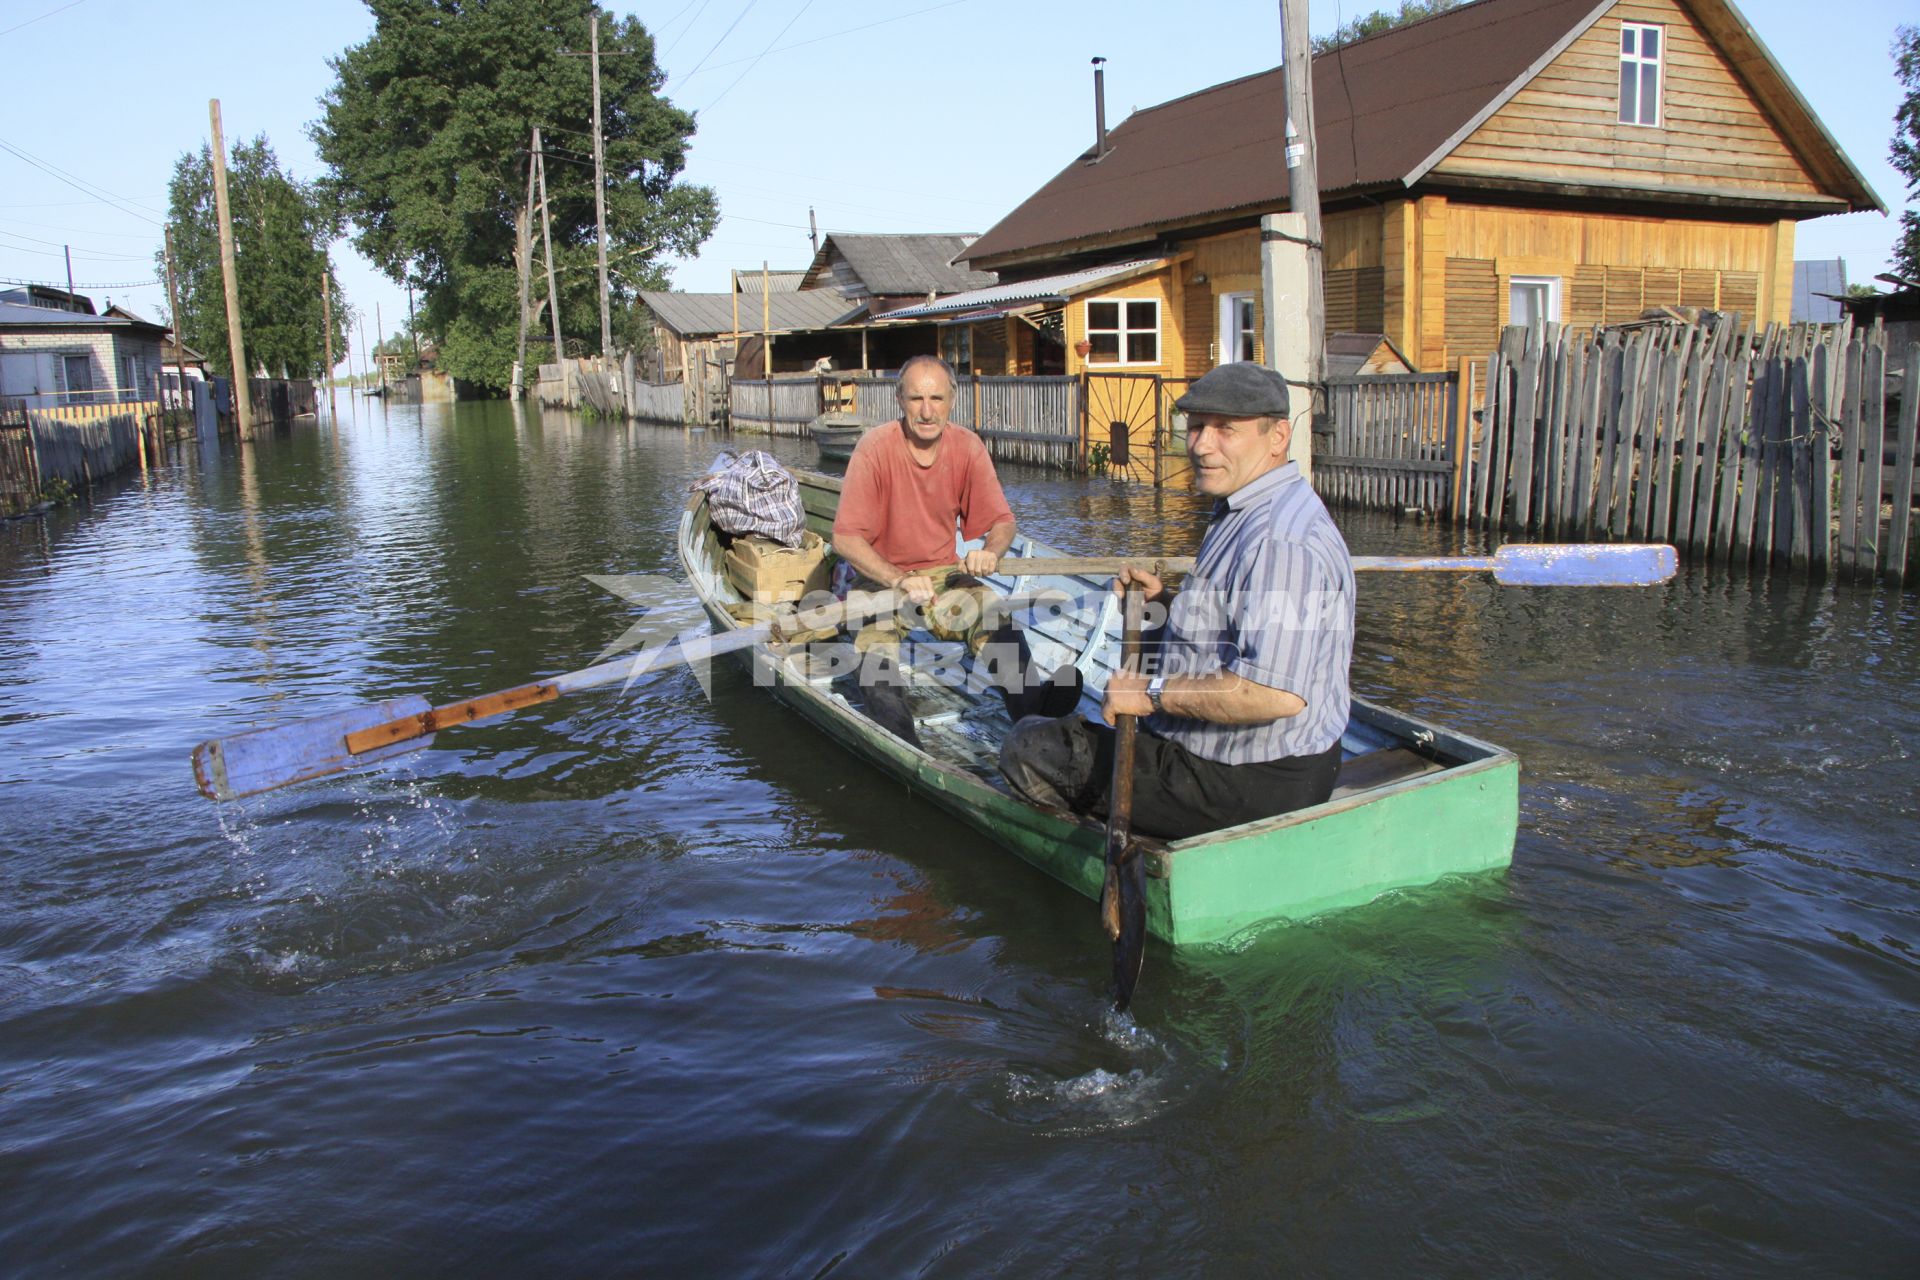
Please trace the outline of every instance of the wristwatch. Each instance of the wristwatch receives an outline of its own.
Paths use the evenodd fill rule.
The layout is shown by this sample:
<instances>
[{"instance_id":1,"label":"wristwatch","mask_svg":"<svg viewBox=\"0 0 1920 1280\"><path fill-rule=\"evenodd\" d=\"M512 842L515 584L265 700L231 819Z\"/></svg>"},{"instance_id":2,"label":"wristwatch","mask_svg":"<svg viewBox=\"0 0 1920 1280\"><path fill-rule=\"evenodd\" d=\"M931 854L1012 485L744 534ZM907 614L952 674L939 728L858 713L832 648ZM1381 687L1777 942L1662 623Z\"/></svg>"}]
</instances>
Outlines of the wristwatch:
<instances>
[{"instance_id":1,"label":"wristwatch","mask_svg":"<svg viewBox=\"0 0 1920 1280\"><path fill-rule=\"evenodd\" d=\"M1149 682L1146 689L1146 693L1155 714L1163 712L1162 696L1166 678L1163 674L1154 676Z\"/></svg>"}]
</instances>

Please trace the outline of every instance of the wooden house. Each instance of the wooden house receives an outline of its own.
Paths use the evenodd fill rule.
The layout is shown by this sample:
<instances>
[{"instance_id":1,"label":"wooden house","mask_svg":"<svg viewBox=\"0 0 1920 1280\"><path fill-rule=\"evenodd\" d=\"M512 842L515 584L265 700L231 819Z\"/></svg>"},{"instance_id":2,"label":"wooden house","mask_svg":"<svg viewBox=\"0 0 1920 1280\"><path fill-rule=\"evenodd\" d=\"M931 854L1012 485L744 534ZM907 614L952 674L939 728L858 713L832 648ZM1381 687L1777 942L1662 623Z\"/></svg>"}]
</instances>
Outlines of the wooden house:
<instances>
[{"instance_id":1,"label":"wooden house","mask_svg":"<svg viewBox=\"0 0 1920 1280\"><path fill-rule=\"evenodd\" d=\"M1535 316L1580 327L1631 319L1650 306L1679 305L1738 312L1764 323L1789 319L1796 223L1822 214L1884 208L1745 21L1726 0L1481 0L1314 57L1313 80L1329 332L1383 333L1417 370L1451 370L1494 349L1501 326ZM967 264L1012 281L1043 279L1102 264L1156 260L1157 268L1069 298L1057 308L1069 372L1109 370L1191 378L1226 360L1261 358L1260 217L1288 209L1283 73L1277 70L1224 83L1133 114L965 250ZM1017 324L1036 319L990 316L1009 373L1020 367Z\"/></svg>"}]
</instances>

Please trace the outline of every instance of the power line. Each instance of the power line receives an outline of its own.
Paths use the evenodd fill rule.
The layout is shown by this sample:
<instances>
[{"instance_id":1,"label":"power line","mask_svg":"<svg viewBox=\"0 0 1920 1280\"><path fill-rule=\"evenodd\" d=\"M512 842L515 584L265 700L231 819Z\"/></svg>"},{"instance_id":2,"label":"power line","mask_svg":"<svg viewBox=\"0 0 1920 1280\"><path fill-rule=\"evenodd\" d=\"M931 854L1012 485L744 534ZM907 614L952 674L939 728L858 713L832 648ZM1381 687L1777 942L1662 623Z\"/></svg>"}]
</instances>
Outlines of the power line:
<instances>
[{"instance_id":1,"label":"power line","mask_svg":"<svg viewBox=\"0 0 1920 1280\"><path fill-rule=\"evenodd\" d=\"M945 0L945 2L922 9L878 20L864 25L825 34L790 44L767 52L783 52L915 17L964 3L969 0ZM695 69L716 70L750 60L743 57ZM689 72L684 78L690 78L695 72Z\"/></svg>"},{"instance_id":2,"label":"power line","mask_svg":"<svg viewBox=\"0 0 1920 1280\"><path fill-rule=\"evenodd\" d=\"M122 198L42 161L1 138L0 149L9 153L84 193L101 199L128 213L159 226L164 225L161 221L136 208Z\"/></svg>"},{"instance_id":3,"label":"power line","mask_svg":"<svg viewBox=\"0 0 1920 1280\"><path fill-rule=\"evenodd\" d=\"M773 46L811 6L813 0L806 0L794 16L780 30L732 83L701 111L710 110L726 97L728 93L750 74Z\"/></svg>"},{"instance_id":4,"label":"power line","mask_svg":"<svg viewBox=\"0 0 1920 1280\"><path fill-rule=\"evenodd\" d=\"M73 288L74 292L87 291L102 291L112 289L126 289L161 285L162 281L156 278L149 280L107 283L74 283ZM0 277L0 284L52 287L65 291L67 286L65 281L57 281Z\"/></svg>"},{"instance_id":5,"label":"power line","mask_svg":"<svg viewBox=\"0 0 1920 1280\"><path fill-rule=\"evenodd\" d=\"M48 12L0 31L0 36L8 35L47 18L74 7L83 2L83 0L71 0L71 2Z\"/></svg>"},{"instance_id":6,"label":"power line","mask_svg":"<svg viewBox=\"0 0 1920 1280\"><path fill-rule=\"evenodd\" d=\"M687 77L697 74L706 61L732 33L758 0L748 0L747 4L736 17L734 21L703 57L691 72L687 73Z\"/></svg>"}]
</instances>

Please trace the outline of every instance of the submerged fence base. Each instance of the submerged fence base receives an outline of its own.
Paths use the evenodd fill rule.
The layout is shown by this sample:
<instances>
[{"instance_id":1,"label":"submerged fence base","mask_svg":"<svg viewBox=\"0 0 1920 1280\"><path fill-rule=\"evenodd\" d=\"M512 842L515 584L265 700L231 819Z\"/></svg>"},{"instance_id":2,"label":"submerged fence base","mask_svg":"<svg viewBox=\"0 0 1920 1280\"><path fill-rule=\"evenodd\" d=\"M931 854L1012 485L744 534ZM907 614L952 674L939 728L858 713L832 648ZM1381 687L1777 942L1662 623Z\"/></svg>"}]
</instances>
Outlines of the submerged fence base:
<instances>
[{"instance_id":1,"label":"submerged fence base","mask_svg":"<svg viewBox=\"0 0 1920 1280\"><path fill-rule=\"evenodd\" d=\"M1809 325L1753 331L1731 316L1701 322L1579 335L1551 327L1509 328L1489 365L1487 398L1478 450L1465 470L1457 519L1476 525L1558 539L1620 538L1673 542L1694 560L1904 581L1912 548L1917 391L1909 383L1897 403L1889 401L1885 333ZM1920 369L1920 343L1906 349L1907 369Z\"/></svg>"}]
</instances>

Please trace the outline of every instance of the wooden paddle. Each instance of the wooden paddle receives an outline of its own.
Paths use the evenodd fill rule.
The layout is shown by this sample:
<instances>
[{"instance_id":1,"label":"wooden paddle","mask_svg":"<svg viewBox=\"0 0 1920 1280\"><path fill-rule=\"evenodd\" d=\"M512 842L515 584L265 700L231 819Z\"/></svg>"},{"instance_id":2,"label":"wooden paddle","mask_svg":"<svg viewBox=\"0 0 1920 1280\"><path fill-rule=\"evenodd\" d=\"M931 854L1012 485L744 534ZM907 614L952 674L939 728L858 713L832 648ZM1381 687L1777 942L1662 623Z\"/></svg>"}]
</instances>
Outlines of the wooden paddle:
<instances>
[{"instance_id":1,"label":"wooden paddle","mask_svg":"<svg viewBox=\"0 0 1920 1280\"><path fill-rule=\"evenodd\" d=\"M1490 556L1352 556L1354 571L1441 572L1491 572L1496 582L1505 585L1550 586L1652 586L1670 580L1677 571L1677 551L1667 544L1507 544ZM1134 557L1005 558L997 571L1002 576L1112 575L1124 568L1151 568L1157 560L1165 573L1191 573L1195 563L1192 557Z\"/></svg>"},{"instance_id":2,"label":"wooden paddle","mask_svg":"<svg viewBox=\"0 0 1920 1280\"><path fill-rule=\"evenodd\" d=\"M769 623L690 639L680 638L665 646L535 682L434 707L424 696L414 694L205 742L194 748L192 759L198 788L212 800L230 800L365 765L429 746L436 732L556 699L561 695L631 680L648 673L725 654L818 628L833 627L893 610L906 602L903 594L879 592L813 609L800 610Z\"/></svg>"},{"instance_id":3,"label":"wooden paddle","mask_svg":"<svg viewBox=\"0 0 1920 1280\"><path fill-rule=\"evenodd\" d=\"M1145 864L1130 837L1134 782L1136 724L1134 715L1118 714L1114 721L1115 739L1105 847L1105 874L1100 905L1102 922L1113 945L1112 979L1115 1012L1127 1010L1142 966L1146 929ZM1137 583L1128 583L1124 598L1121 666L1132 673L1140 670L1144 593Z\"/></svg>"}]
</instances>

